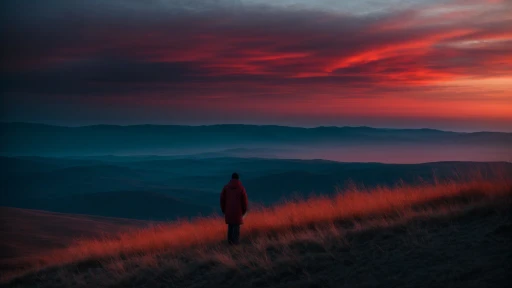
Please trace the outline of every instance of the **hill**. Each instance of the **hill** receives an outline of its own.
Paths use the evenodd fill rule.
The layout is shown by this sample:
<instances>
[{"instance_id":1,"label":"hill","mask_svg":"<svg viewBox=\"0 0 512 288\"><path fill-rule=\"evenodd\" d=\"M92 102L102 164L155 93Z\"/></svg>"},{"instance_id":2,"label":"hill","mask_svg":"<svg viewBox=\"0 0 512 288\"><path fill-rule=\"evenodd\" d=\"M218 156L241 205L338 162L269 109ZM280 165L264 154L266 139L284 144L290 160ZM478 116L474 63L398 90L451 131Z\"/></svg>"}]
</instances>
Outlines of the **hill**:
<instances>
[{"instance_id":1,"label":"hill","mask_svg":"<svg viewBox=\"0 0 512 288\"><path fill-rule=\"evenodd\" d=\"M47 199L41 199L36 203L31 204L40 209L64 213L69 213L95 215L100 215L106 217L115 217L146 220L175 220L181 218L195 217L201 215L210 215L218 211L216 207L190 203L177 198L166 195L162 193L141 190L143 191L118 191L94 193L68 195Z\"/></svg>"},{"instance_id":2,"label":"hill","mask_svg":"<svg viewBox=\"0 0 512 288\"><path fill-rule=\"evenodd\" d=\"M271 208L250 212L242 229L243 240L240 246L230 247L224 244L225 226L219 218L208 218L157 226L100 240L84 240L64 249L33 257L31 266L25 266L22 271L5 272L3 285L7 287L35 286L40 287L138 287L142 286L163 287L311 287L395 286L412 287L450 286L455 287L506 287L512 254L509 246L512 229L511 211L512 197L512 180L507 177L486 181L477 178L467 182L446 182L433 185L403 186L392 189L382 188L366 191L352 190L330 197L313 198L306 201L290 202Z\"/></svg>"},{"instance_id":3,"label":"hill","mask_svg":"<svg viewBox=\"0 0 512 288\"><path fill-rule=\"evenodd\" d=\"M308 159L307 154L315 155L327 149L337 149L349 147L377 152L376 148L391 150L398 148L402 152L413 147L426 150L424 145L442 147L444 151L455 146L460 149L449 149L456 158L465 149L464 158L450 159L443 160L477 160L470 157L475 149L481 152L486 151L487 157L480 161L496 161L496 155L504 156L512 144L512 133L485 132L475 133L462 133L425 129L381 129L366 127L324 127L308 128L277 126L237 125L187 126L171 125L135 125L131 126L99 125L76 127L67 127L25 123L0 123L0 131L5 139L0 152L5 156L21 156L26 155L53 156L100 155L104 154L127 155L155 154L160 155L179 155L192 154L208 156L210 152L220 151L226 156L249 157L256 155L272 155L278 157L297 158L299 154ZM344 154L345 161L372 161L387 162L378 157L374 160L362 159L354 159ZM332 151L320 158L336 157ZM422 158L421 162L432 161L440 161L437 157L431 160ZM301 148L298 152L290 153L291 148ZM392 153L387 150L386 155Z\"/></svg>"},{"instance_id":4,"label":"hill","mask_svg":"<svg viewBox=\"0 0 512 288\"><path fill-rule=\"evenodd\" d=\"M295 198L306 198L312 195L333 195L337 189L342 189L349 185L362 186L369 188L382 186L392 187L397 183L416 185L456 178L464 180L462 175L473 175L476 170L482 175L492 175L496 171L505 174L512 174L512 163L502 162L442 162L415 164L350 163L320 160L240 158L183 159L124 157L106 157L86 158L5 157L0 159L0 187L4 192L0 194L1 206L44 210L68 213L80 213L100 216L137 218L145 220L166 220L218 213L219 194L234 170L242 174L242 182L247 189L252 204L271 205ZM145 202L156 204L151 206Z\"/></svg>"},{"instance_id":5,"label":"hill","mask_svg":"<svg viewBox=\"0 0 512 288\"><path fill-rule=\"evenodd\" d=\"M12 258L25 257L38 254L53 249L66 247L72 244L74 240L79 239L95 238L115 235L121 232L125 232L134 229L148 226L150 222L129 219L115 218L111 218L73 214L66 214L36 210L23 209L4 207L0 207L0 221L1 225L0 236L0 259L4 260Z\"/></svg>"}]
</instances>

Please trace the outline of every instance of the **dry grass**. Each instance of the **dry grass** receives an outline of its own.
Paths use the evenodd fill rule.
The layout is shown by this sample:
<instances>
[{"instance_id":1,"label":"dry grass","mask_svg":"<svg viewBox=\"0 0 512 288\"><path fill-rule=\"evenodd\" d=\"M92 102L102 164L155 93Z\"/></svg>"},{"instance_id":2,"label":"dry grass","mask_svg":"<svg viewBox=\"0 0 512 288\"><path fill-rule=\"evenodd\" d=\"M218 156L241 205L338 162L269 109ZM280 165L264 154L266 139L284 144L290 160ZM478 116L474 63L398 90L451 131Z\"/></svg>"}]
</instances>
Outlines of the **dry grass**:
<instances>
[{"instance_id":1,"label":"dry grass","mask_svg":"<svg viewBox=\"0 0 512 288\"><path fill-rule=\"evenodd\" d=\"M512 194L512 179L506 174L488 181L477 175L470 179L418 186L401 185L393 188L377 188L370 191L351 187L332 197L319 197L282 204L278 206L249 212L242 229L243 244L239 247L228 249L222 245L226 232L225 224L219 217L201 218L188 222L179 222L155 226L134 232L125 233L113 238L79 241L70 247L35 257L31 268L23 273L34 271L56 271L57 278L64 279L69 278L69 273L65 271L69 265L82 265L96 267L97 271L75 274L68 284L76 286L87 285L88 281L84 277L91 273L106 274L104 285L122 282L143 270L148 278L159 279L160 283L177 279L193 270L216 263L229 270L236 270L246 266L253 271L264 268L271 274L276 260L291 263L298 263L303 260L296 250L314 252L318 250L328 256L332 247L336 249L347 245L347 234L400 225L417 218L429 218L461 213L472 207L498 201ZM412 237L406 243L422 242ZM166 275L164 271L172 271L172 275ZM157 271L165 275L152 275Z\"/></svg>"},{"instance_id":2,"label":"dry grass","mask_svg":"<svg viewBox=\"0 0 512 288\"><path fill-rule=\"evenodd\" d=\"M359 217L404 209L415 204L462 195L484 195L490 197L508 192L512 184L504 179L503 181L481 182L483 181L451 182L429 186L412 187L404 186L393 188L378 188L371 191L351 190L340 193L334 197L319 197L300 202L292 202L259 211L251 211L246 218L242 228L244 233L249 234L302 226L313 223L326 222L347 218ZM40 258L41 264L59 264L82 260L114 256L133 253L174 249L180 249L201 244L206 244L220 241L225 238L226 230L224 222L217 217L196 219L190 222L178 222L165 225L154 226L134 232L123 234L111 239L103 239L82 241L71 247L53 253Z\"/></svg>"}]
</instances>

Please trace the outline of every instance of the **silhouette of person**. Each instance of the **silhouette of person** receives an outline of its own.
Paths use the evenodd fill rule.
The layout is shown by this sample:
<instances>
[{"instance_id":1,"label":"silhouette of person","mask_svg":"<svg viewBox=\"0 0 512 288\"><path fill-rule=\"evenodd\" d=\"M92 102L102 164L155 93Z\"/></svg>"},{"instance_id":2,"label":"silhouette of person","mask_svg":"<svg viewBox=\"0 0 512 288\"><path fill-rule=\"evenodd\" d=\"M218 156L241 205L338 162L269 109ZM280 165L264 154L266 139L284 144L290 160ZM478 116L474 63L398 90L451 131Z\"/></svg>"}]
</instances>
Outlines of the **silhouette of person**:
<instances>
[{"instance_id":1,"label":"silhouette of person","mask_svg":"<svg viewBox=\"0 0 512 288\"><path fill-rule=\"evenodd\" d=\"M233 173L230 182L226 185L224 187L221 193L220 200L220 204L222 212L225 216L225 222L228 226L228 232L227 234L228 244L235 245L239 243L240 228L248 208L248 199L246 191L241 182L237 173Z\"/></svg>"}]
</instances>

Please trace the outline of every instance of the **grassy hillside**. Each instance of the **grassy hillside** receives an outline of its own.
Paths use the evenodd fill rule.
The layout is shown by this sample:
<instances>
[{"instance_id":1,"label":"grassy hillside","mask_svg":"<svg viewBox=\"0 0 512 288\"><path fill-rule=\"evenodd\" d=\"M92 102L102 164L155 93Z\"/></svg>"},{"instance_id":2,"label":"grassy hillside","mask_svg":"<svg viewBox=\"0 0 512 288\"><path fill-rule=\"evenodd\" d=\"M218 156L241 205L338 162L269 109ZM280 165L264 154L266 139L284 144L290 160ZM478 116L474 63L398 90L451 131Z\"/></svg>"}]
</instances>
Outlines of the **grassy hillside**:
<instances>
[{"instance_id":1,"label":"grassy hillside","mask_svg":"<svg viewBox=\"0 0 512 288\"><path fill-rule=\"evenodd\" d=\"M275 207L256 211L251 210L242 229L242 244L235 248L224 245L225 226L219 217L202 218L187 222L178 222L156 226L108 238L81 241L67 248L32 257L30 264L17 271L5 271L2 282L8 287L36 286L41 287L204 287L284 287L397 286L503 286L506 281L512 257L509 247L512 225L510 206L512 202L512 180L506 175L492 181L485 181L479 176L463 182L448 182L391 188L377 188L367 191L353 188L330 197L322 197L286 203Z\"/></svg>"},{"instance_id":2,"label":"grassy hillside","mask_svg":"<svg viewBox=\"0 0 512 288\"><path fill-rule=\"evenodd\" d=\"M22 209L5 207L0 207L0 221L1 225L0 236L0 259L4 260L34 255L50 249L60 248L64 248L68 246L77 238L90 237L101 237L107 235L115 235L121 232L148 226L150 222L130 219L100 217L75 214L67 214L35 210ZM0 264L5 264L0 261Z\"/></svg>"}]
</instances>

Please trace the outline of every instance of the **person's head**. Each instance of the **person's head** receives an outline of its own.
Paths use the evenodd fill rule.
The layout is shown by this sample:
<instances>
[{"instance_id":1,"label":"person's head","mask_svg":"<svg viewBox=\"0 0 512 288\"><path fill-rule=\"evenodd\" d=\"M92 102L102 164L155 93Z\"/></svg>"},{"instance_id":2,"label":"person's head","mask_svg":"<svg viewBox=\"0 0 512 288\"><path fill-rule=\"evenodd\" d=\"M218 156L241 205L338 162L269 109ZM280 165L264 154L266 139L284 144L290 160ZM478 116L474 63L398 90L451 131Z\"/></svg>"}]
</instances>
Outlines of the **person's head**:
<instances>
[{"instance_id":1,"label":"person's head","mask_svg":"<svg viewBox=\"0 0 512 288\"><path fill-rule=\"evenodd\" d=\"M231 179L235 179L238 180L239 178L239 177L238 173L234 172L236 173L233 173Z\"/></svg>"}]
</instances>

